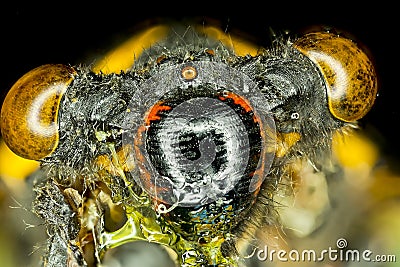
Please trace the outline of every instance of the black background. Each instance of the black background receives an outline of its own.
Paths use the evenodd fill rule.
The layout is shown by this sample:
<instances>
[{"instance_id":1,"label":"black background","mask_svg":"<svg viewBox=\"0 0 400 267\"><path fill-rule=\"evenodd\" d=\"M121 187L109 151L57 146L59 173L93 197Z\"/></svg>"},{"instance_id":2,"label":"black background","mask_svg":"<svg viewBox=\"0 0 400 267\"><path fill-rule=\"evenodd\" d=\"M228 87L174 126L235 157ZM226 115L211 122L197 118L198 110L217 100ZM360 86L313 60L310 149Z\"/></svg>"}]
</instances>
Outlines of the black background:
<instances>
[{"instance_id":1,"label":"black background","mask_svg":"<svg viewBox=\"0 0 400 267\"><path fill-rule=\"evenodd\" d=\"M298 33L314 27L327 26L349 35L369 51L376 66L379 82L379 96L371 112L360 123L381 148L386 160L395 168L399 169L399 151L398 127L400 123L399 102L399 88L396 82L399 78L397 57L399 49L398 33L399 29L398 17L395 13L397 8L376 2L345 3L335 2L300 3L295 5L288 2L227 2L185 1L180 4L169 3L143 2L136 4L132 2L112 2L76 3L68 1L60 1L41 5L37 2L12 4L1 8L1 45L0 100L2 101L7 91L18 78L28 71L42 64L51 63L78 64L83 59L98 53L104 53L109 46L119 38L126 37L134 33L138 25L142 26L161 18L169 18L180 20L193 18L198 21L219 21L221 26L231 31L239 31L246 37L263 45L268 45L271 40L271 29L277 32L288 31Z\"/></svg>"}]
</instances>

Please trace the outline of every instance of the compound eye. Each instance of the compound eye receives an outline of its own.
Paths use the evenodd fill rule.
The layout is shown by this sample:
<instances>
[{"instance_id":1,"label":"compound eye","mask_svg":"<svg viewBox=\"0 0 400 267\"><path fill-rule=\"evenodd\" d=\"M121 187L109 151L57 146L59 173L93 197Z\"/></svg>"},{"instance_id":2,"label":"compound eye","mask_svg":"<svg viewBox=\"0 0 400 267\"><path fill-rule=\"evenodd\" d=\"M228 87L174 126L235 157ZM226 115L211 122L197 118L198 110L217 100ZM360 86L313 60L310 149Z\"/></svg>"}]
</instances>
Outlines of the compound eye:
<instances>
[{"instance_id":1,"label":"compound eye","mask_svg":"<svg viewBox=\"0 0 400 267\"><path fill-rule=\"evenodd\" d=\"M348 122L356 121L364 116L371 108L375 100L377 92L377 77L372 63L368 57L352 40L327 32L317 32L307 34L295 41L294 47L311 59L318 67L321 71L324 77L327 89L328 104L331 114L338 119Z\"/></svg>"},{"instance_id":2,"label":"compound eye","mask_svg":"<svg viewBox=\"0 0 400 267\"><path fill-rule=\"evenodd\" d=\"M20 78L12 87L6 96L1 111L1 132L5 142L13 152L22 157L33 160L39 160L51 154L57 146L59 140L57 119L59 106L61 98L66 89L73 79L75 72L73 68L63 65L56 65L48 64L36 68L30 71Z\"/></svg>"}]
</instances>

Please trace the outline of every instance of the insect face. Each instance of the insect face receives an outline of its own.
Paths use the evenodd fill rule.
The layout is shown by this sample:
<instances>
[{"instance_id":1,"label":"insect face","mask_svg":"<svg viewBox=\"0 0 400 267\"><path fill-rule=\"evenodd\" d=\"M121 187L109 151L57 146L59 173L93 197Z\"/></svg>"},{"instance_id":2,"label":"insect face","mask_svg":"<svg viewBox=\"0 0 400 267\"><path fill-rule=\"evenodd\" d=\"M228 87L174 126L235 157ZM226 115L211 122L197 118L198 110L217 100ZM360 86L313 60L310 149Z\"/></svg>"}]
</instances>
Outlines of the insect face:
<instances>
[{"instance_id":1,"label":"insect face","mask_svg":"<svg viewBox=\"0 0 400 267\"><path fill-rule=\"evenodd\" d=\"M33 207L35 212L42 217L53 234L50 238L44 263L74 264L93 266L100 264L107 252L126 243L144 240L164 245L175 251L180 266L236 266L240 259L236 246L239 240L251 234L254 229L276 222L274 195L289 164L296 159L308 159L318 167L329 152L332 135L343 128L356 126L356 121L369 111L376 96L376 77L371 63L352 41L329 33L316 33L304 36L291 42L283 41L274 49L262 51L256 55L238 56L227 46L198 32L198 41L165 39L150 49L126 72L105 74L94 72L86 68L55 65L46 65L22 77L11 90L2 109L2 132L6 142L20 156L40 160L43 177L35 183L36 200ZM31 123L50 130L38 135ZM50 94L47 88L59 88ZM19 142L20 135L25 142Z\"/></svg>"}]
</instances>

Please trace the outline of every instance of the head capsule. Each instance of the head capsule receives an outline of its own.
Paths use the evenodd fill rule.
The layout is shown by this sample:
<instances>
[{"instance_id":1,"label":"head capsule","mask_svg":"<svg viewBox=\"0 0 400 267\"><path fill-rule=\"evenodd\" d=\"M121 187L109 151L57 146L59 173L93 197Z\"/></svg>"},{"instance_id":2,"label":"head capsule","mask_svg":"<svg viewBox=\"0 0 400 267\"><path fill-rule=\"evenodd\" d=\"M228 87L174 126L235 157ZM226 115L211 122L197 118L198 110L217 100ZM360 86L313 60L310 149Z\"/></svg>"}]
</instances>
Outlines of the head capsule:
<instances>
[{"instance_id":1,"label":"head capsule","mask_svg":"<svg viewBox=\"0 0 400 267\"><path fill-rule=\"evenodd\" d=\"M73 79L75 72L73 68L63 65L58 65L48 64L36 68L30 71L20 78L12 87L6 96L1 111L1 130L2 136L5 142L13 152L22 157L33 160L39 160L51 154L57 146L59 140L57 119L60 101L64 92Z\"/></svg>"},{"instance_id":2,"label":"head capsule","mask_svg":"<svg viewBox=\"0 0 400 267\"><path fill-rule=\"evenodd\" d=\"M294 42L293 46L308 57L317 65L324 77L327 90L328 103L331 114L338 119L348 122L356 121L366 115L371 108L375 100L377 92L377 78L373 64L365 53L351 40L335 34L327 32L313 32L305 35Z\"/></svg>"}]
</instances>

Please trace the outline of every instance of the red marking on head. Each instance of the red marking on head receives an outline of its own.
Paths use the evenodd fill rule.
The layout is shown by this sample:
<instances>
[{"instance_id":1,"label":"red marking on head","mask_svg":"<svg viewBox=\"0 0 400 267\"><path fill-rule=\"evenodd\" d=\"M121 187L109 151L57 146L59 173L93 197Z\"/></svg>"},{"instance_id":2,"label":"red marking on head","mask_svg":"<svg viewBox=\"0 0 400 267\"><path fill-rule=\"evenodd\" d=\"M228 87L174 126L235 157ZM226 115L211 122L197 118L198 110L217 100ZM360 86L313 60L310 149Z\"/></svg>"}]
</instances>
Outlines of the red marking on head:
<instances>
[{"instance_id":1,"label":"red marking on head","mask_svg":"<svg viewBox=\"0 0 400 267\"><path fill-rule=\"evenodd\" d=\"M141 170L140 173L140 180L145 188L150 191L155 192L154 195L151 195L153 201L159 201L156 195L159 193L168 192L169 190L168 188L159 186L153 183L152 175L146 167L147 158L142 153L141 149L144 145L144 141L145 133L147 129L144 125L143 125L139 127L134 140L134 148L137 161L137 167Z\"/></svg>"},{"instance_id":2,"label":"red marking on head","mask_svg":"<svg viewBox=\"0 0 400 267\"><path fill-rule=\"evenodd\" d=\"M224 96L219 96L219 99L223 101L224 101L227 99L232 99L234 103L234 104L238 105L244 109L246 113L252 112L254 113L252 107L250 105L246 99L241 97L236 94L231 92L228 92L223 95ZM256 123L260 123L260 121L255 114L253 116L253 121Z\"/></svg>"},{"instance_id":3,"label":"red marking on head","mask_svg":"<svg viewBox=\"0 0 400 267\"><path fill-rule=\"evenodd\" d=\"M232 99L235 104L240 106L247 112L251 112L252 110L251 106L248 103L245 99L239 96L238 95L231 92L228 92L222 96L219 96L219 97L221 100Z\"/></svg>"},{"instance_id":4,"label":"red marking on head","mask_svg":"<svg viewBox=\"0 0 400 267\"><path fill-rule=\"evenodd\" d=\"M165 105L161 105L164 103L160 102L159 102L152 107L148 113L145 120L145 125L148 126L152 121L156 121L161 120L161 118L159 114L160 112L167 111L172 109L172 107Z\"/></svg>"}]
</instances>

